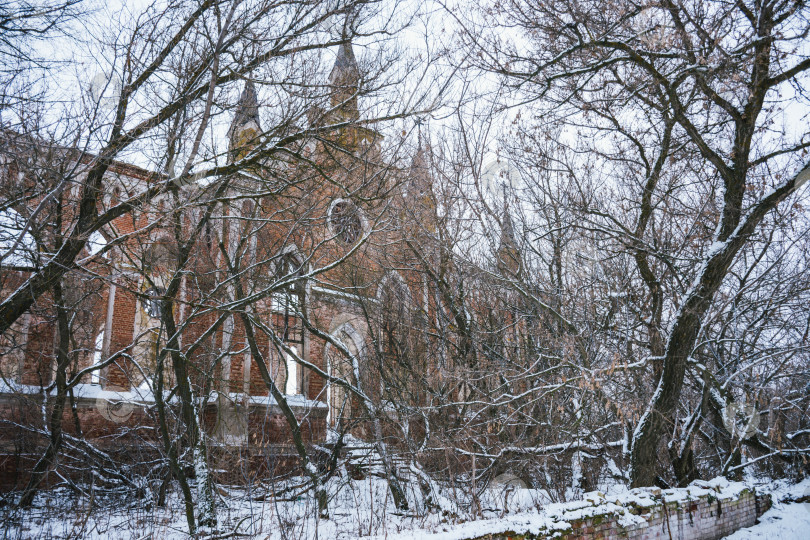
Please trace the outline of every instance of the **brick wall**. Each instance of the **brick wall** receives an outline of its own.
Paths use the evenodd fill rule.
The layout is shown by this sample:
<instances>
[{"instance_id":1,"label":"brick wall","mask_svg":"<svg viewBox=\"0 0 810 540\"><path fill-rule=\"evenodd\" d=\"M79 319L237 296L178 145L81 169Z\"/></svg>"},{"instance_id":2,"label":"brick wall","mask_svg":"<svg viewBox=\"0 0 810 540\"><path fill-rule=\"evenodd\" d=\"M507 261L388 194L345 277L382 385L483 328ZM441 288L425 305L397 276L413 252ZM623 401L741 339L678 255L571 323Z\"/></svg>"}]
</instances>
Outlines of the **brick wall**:
<instances>
[{"instance_id":1,"label":"brick wall","mask_svg":"<svg viewBox=\"0 0 810 540\"><path fill-rule=\"evenodd\" d=\"M123 287L117 287L115 294L110 342L110 354L128 347L133 343L134 324L138 300L134 294ZM130 386L130 378L127 362L124 358L120 358L106 369L106 389L128 390Z\"/></svg>"},{"instance_id":2,"label":"brick wall","mask_svg":"<svg viewBox=\"0 0 810 540\"><path fill-rule=\"evenodd\" d=\"M128 401L126 417L117 422L99 409L101 403L95 398L77 396L75 412L68 405L63 415L64 434L84 439L107 455L120 466L135 466L132 472L139 472L138 465L150 467L162 461L157 450L160 446L152 402ZM298 467L298 457L292 444L289 427L278 406L272 403L255 403L248 406L246 440L241 444L221 444L213 435L209 441L210 462L220 481L238 482L242 480L265 478L269 475L288 472ZM45 449L47 440L43 433L42 398L40 394L0 392L0 491L19 489L24 486L34 465ZM322 442L326 437L325 407L312 407L310 403L290 403L298 419L304 441L309 444ZM82 458L83 454L65 446L60 456L57 474L49 474L44 485L60 481L59 475L79 481L90 480L91 468ZM210 403L203 413L203 427L211 434L217 422L217 405Z\"/></svg>"},{"instance_id":3,"label":"brick wall","mask_svg":"<svg viewBox=\"0 0 810 540\"><path fill-rule=\"evenodd\" d=\"M724 490L703 482L697 482L688 488L666 492L654 488L634 490L634 500L614 504L608 499L598 497L591 501L564 504L556 513L550 512L547 520L540 526L517 527L508 523L504 523L502 532L467 536L468 540L536 540L550 538L565 540L583 539L706 540L720 539L740 529L754 525L762 514L770 508L770 496L757 493L748 488Z\"/></svg>"}]
</instances>

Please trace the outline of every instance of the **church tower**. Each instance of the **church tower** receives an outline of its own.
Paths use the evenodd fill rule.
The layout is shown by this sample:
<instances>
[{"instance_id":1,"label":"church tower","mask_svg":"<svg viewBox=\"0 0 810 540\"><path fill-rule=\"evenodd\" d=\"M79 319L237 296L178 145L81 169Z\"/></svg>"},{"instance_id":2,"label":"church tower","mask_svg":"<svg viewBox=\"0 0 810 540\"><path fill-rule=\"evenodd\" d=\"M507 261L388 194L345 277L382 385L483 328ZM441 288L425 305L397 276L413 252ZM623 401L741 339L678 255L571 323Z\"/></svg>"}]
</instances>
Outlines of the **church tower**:
<instances>
[{"instance_id":1,"label":"church tower","mask_svg":"<svg viewBox=\"0 0 810 540\"><path fill-rule=\"evenodd\" d=\"M339 46L335 63L329 75L329 83L332 88L331 99L333 122L355 121L360 118L357 97L360 87L360 72L353 49L351 41L347 40Z\"/></svg>"},{"instance_id":2,"label":"church tower","mask_svg":"<svg viewBox=\"0 0 810 540\"><path fill-rule=\"evenodd\" d=\"M310 112L310 121L311 125L333 124L344 124L328 137L332 142L346 151L369 162L376 162L379 158L382 135L374 130L356 123L361 119L358 101L362 83L362 75L350 39L344 35L344 42L339 45L335 61L329 75L328 82L330 90L329 101L329 110L325 115L319 108Z\"/></svg>"},{"instance_id":3,"label":"church tower","mask_svg":"<svg viewBox=\"0 0 810 540\"><path fill-rule=\"evenodd\" d=\"M513 224L509 210L508 199L504 188L504 210L501 222L501 228L500 243L497 252L497 270L505 277L513 278L520 276L522 265L519 249L515 238Z\"/></svg>"},{"instance_id":4,"label":"church tower","mask_svg":"<svg viewBox=\"0 0 810 540\"><path fill-rule=\"evenodd\" d=\"M418 137L418 145L417 150L413 157L409 168L404 191L404 198L403 211L408 214L410 224L406 224L406 228L410 225L421 228L422 232L435 233L436 229L436 199L433 190L433 179L430 164L432 158L430 145L424 141L420 129Z\"/></svg>"},{"instance_id":5,"label":"church tower","mask_svg":"<svg viewBox=\"0 0 810 540\"><path fill-rule=\"evenodd\" d=\"M258 103L257 93L254 83L248 79L245 84L236 109L235 114L228 132L229 148L229 160L232 162L242 158L258 145L258 138L262 132L259 120Z\"/></svg>"}]
</instances>

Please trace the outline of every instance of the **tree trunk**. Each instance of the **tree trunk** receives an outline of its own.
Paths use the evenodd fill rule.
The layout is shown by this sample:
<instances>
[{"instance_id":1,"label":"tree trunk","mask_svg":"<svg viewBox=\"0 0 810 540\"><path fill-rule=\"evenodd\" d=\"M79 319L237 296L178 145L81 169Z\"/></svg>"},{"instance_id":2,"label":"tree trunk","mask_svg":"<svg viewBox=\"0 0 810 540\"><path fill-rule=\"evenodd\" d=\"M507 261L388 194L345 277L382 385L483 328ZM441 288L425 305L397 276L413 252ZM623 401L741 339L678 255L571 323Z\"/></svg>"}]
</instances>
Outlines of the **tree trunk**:
<instances>
[{"instance_id":1,"label":"tree trunk","mask_svg":"<svg viewBox=\"0 0 810 540\"><path fill-rule=\"evenodd\" d=\"M37 492L39 486L58 455L62 444L62 426L63 414L68 393L66 372L70 361L69 351L70 337L70 323L62 292L61 279L53 286L54 300L57 312L57 330L58 334L57 363L55 378L55 384L57 392L53 402L48 426L50 433L48 446L43 455L36 464L20 499L19 506L26 507L31 505ZM43 396L43 407L48 406L48 396Z\"/></svg>"}]
</instances>

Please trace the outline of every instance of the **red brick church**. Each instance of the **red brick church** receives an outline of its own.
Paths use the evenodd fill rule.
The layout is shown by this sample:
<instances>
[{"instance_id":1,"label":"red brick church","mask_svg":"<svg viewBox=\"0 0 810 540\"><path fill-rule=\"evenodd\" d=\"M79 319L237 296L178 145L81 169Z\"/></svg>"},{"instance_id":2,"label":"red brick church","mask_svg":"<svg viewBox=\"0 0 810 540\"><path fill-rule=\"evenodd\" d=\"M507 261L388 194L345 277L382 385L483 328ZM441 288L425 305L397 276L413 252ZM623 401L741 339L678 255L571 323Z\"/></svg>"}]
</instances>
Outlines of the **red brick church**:
<instances>
[{"instance_id":1,"label":"red brick church","mask_svg":"<svg viewBox=\"0 0 810 540\"><path fill-rule=\"evenodd\" d=\"M370 438L358 395L382 408L396 399L423 400L421 384L441 377L451 368L432 352L425 321L436 319L437 291L430 287L426 269L438 268L437 205L431 170L432 152L420 135L408 167L396 167L382 149L382 135L364 122L356 99L363 79L350 43L341 45L328 80L328 107L311 107L304 136L285 142L272 161L259 156L267 144L255 81L246 79L228 131L227 163L239 172L204 182L193 182L167 190L125 213L90 237L75 270L66 275L58 295L43 297L0 340L0 483L7 488L21 485L41 453L57 364L57 302L70 312L68 396L61 422L69 447L105 452L105 459L133 459L135 454L155 452L159 441L155 425L156 396L163 396L170 409L177 400L178 377L185 378L201 406L200 416L215 466L224 471L267 470L268 453L279 464L292 457L290 422L278 400L293 412L305 443L324 443L328 427ZM106 210L174 177L172 171L159 173L115 161L107 171L99 203ZM0 265L0 290L5 295L19 287L35 268L41 247L19 229L18 251ZM498 257L507 272L520 272L510 219L505 217ZM32 151L76 167L94 159L69 149L50 149L22 140ZM0 218L6 234L23 221L30 208L8 208ZM35 181L7 162L7 185L32 186ZM61 211L69 213L79 196L79 188L66 190ZM69 451L59 465L68 474L83 467L70 461ZM358 391L350 392L334 379L341 379Z\"/></svg>"},{"instance_id":2,"label":"red brick church","mask_svg":"<svg viewBox=\"0 0 810 540\"><path fill-rule=\"evenodd\" d=\"M379 132L364 126L356 98L362 77L350 43L340 46L329 80L331 107L309 111L309 131L318 135L288 145L297 159L266 161L252 159L264 136L255 82L246 81L229 130L228 162L250 161L210 203L216 182L190 184L157 196L146 206L123 215L90 238L79 269L66 277L65 300L74 318L69 377L74 377L62 423L69 440L83 439L117 456L154 443L154 393L174 387L177 373L170 368L172 349L188 361L188 378L204 404L203 423L213 445L225 454L255 457L256 449L276 448L281 455L289 441L289 429L256 359L259 355L273 383L294 412L307 442L322 442L328 427L352 421L358 402L344 388L329 383L324 375L343 378L377 400L384 399L385 383L363 366L390 349L409 347L402 335L407 317L430 316L432 302L416 256L406 246L416 239L425 247L437 216L426 147L420 142L409 169L386 164ZM20 486L39 451L45 393L53 388L56 342L54 297L41 298L0 342L0 479L6 487ZM100 204L108 208L169 176L116 162L108 170ZM0 266L0 290L8 294L31 274L24 256ZM172 303L174 334L162 316L167 288L176 282ZM182 272L176 272L180 247L192 234L197 235ZM337 350L324 335L340 342L352 355ZM6 220L24 213L8 210ZM18 173L7 166L8 177Z\"/></svg>"}]
</instances>

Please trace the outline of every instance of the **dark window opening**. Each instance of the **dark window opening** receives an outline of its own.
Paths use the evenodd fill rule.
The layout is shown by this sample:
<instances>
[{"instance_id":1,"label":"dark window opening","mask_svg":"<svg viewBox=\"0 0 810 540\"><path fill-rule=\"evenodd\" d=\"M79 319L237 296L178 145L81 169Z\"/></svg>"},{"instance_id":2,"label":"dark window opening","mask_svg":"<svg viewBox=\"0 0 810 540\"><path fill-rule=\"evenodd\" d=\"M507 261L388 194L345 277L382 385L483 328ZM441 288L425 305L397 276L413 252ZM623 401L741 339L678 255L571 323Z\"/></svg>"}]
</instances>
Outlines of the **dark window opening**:
<instances>
[{"instance_id":1,"label":"dark window opening","mask_svg":"<svg viewBox=\"0 0 810 540\"><path fill-rule=\"evenodd\" d=\"M303 280L299 279L302 274L301 266L291 255L285 255L280 260L276 270L276 279L285 282L273 292L271 297L272 325L285 342L303 344L303 326L301 319L304 296L304 289Z\"/></svg>"}]
</instances>

